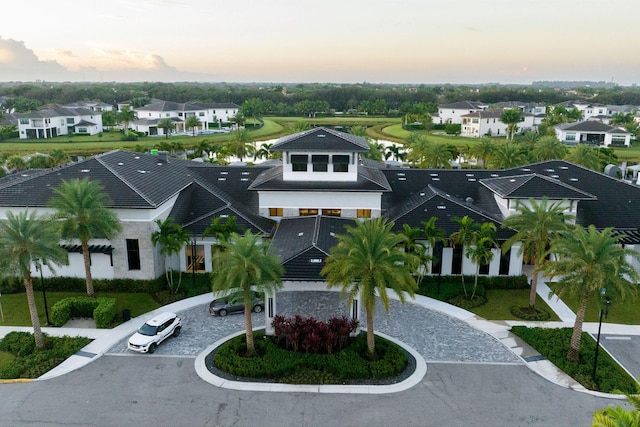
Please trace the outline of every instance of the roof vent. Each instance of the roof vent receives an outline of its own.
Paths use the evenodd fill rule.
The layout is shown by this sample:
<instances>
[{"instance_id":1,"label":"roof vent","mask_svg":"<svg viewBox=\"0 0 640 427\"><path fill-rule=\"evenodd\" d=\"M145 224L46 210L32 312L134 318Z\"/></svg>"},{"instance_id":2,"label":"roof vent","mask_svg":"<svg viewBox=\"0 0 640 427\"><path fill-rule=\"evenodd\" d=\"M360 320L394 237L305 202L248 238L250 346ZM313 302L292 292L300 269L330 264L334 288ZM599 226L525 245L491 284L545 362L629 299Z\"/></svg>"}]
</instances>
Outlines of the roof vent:
<instances>
[{"instance_id":1,"label":"roof vent","mask_svg":"<svg viewBox=\"0 0 640 427\"><path fill-rule=\"evenodd\" d=\"M333 236L334 238L335 234L334 232L330 232L329 234L332 238Z\"/></svg>"},{"instance_id":2,"label":"roof vent","mask_svg":"<svg viewBox=\"0 0 640 427\"><path fill-rule=\"evenodd\" d=\"M440 181L440 178L436 177L432 178L432 181Z\"/></svg>"},{"instance_id":3,"label":"roof vent","mask_svg":"<svg viewBox=\"0 0 640 427\"><path fill-rule=\"evenodd\" d=\"M224 177L218 177L218 181L226 181L226 178Z\"/></svg>"},{"instance_id":4,"label":"roof vent","mask_svg":"<svg viewBox=\"0 0 640 427\"><path fill-rule=\"evenodd\" d=\"M569 181L576 182L578 181L578 178L571 177L570 179L569 177Z\"/></svg>"},{"instance_id":5,"label":"roof vent","mask_svg":"<svg viewBox=\"0 0 640 427\"><path fill-rule=\"evenodd\" d=\"M444 205L439 205L438 204L437 209L444 210L446 209L446 206Z\"/></svg>"},{"instance_id":6,"label":"roof vent","mask_svg":"<svg viewBox=\"0 0 640 427\"><path fill-rule=\"evenodd\" d=\"M560 166L559 169L563 170L567 170L570 169L566 166Z\"/></svg>"},{"instance_id":7,"label":"roof vent","mask_svg":"<svg viewBox=\"0 0 640 427\"><path fill-rule=\"evenodd\" d=\"M140 159L140 157L138 156L134 156L134 159Z\"/></svg>"},{"instance_id":8,"label":"roof vent","mask_svg":"<svg viewBox=\"0 0 640 427\"><path fill-rule=\"evenodd\" d=\"M323 134L318 134L317 137L322 138L323 138L327 135Z\"/></svg>"},{"instance_id":9,"label":"roof vent","mask_svg":"<svg viewBox=\"0 0 640 427\"><path fill-rule=\"evenodd\" d=\"M250 172L246 171L244 171L243 170L242 175L250 175Z\"/></svg>"},{"instance_id":10,"label":"roof vent","mask_svg":"<svg viewBox=\"0 0 640 427\"><path fill-rule=\"evenodd\" d=\"M493 173L489 176L494 177L499 177L499 174L495 173Z\"/></svg>"},{"instance_id":11,"label":"roof vent","mask_svg":"<svg viewBox=\"0 0 640 427\"><path fill-rule=\"evenodd\" d=\"M223 175L227 175L228 173L228 171L221 171L220 174Z\"/></svg>"},{"instance_id":12,"label":"roof vent","mask_svg":"<svg viewBox=\"0 0 640 427\"><path fill-rule=\"evenodd\" d=\"M467 173L466 176L468 177L472 177L475 175L472 173Z\"/></svg>"},{"instance_id":13,"label":"roof vent","mask_svg":"<svg viewBox=\"0 0 640 427\"><path fill-rule=\"evenodd\" d=\"M119 166L121 166L125 164L121 162L120 162L116 164Z\"/></svg>"},{"instance_id":14,"label":"roof vent","mask_svg":"<svg viewBox=\"0 0 640 427\"><path fill-rule=\"evenodd\" d=\"M510 179L509 182L516 182L516 180L514 179Z\"/></svg>"},{"instance_id":15,"label":"roof vent","mask_svg":"<svg viewBox=\"0 0 640 427\"><path fill-rule=\"evenodd\" d=\"M304 235L304 232L299 232L298 235L298 237L300 237Z\"/></svg>"},{"instance_id":16,"label":"roof vent","mask_svg":"<svg viewBox=\"0 0 640 427\"><path fill-rule=\"evenodd\" d=\"M468 178L469 183L470 182L474 182L478 180L475 178Z\"/></svg>"},{"instance_id":17,"label":"roof vent","mask_svg":"<svg viewBox=\"0 0 640 427\"><path fill-rule=\"evenodd\" d=\"M555 172L555 169L549 168L544 171L551 172Z\"/></svg>"},{"instance_id":18,"label":"roof vent","mask_svg":"<svg viewBox=\"0 0 640 427\"><path fill-rule=\"evenodd\" d=\"M311 260L310 258L310 263L319 264L323 263L322 262L322 259L318 258L312 258Z\"/></svg>"},{"instance_id":19,"label":"roof vent","mask_svg":"<svg viewBox=\"0 0 640 427\"><path fill-rule=\"evenodd\" d=\"M523 168L522 171L529 172L532 170L529 168Z\"/></svg>"},{"instance_id":20,"label":"roof vent","mask_svg":"<svg viewBox=\"0 0 640 427\"><path fill-rule=\"evenodd\" d=\"M249 178L242 178L239 180L244 181L249 181Z\"/></svg>"},{"instance_id":21,"label":"roof vent","mask_svg":"<svg viewBox=\"0 0 640 427\"><path fill-rule=\"evenodd\" d=\"M438 175L438 173L430 173L430 176L433 177L437 177Z\"/></svg>"},{"instance_id":22,"label":"roof vent","mask_svg":"<svg viewBox=\"0 0 640 427\"><path fill-rule=\"evenodd\" d=\"M79 172L84 173L89 173L90 171L90 169L83 169Z\"/></svg>"},{"instance_id":23,"label":"roof vent","mask_svg":"<svg viewBox=\"0 0 640 427\"><path fill-rule=\"evenodd\" d=\"M425 197L425 193L424 192L420 192L419 195L423 197L424 195Z\"/></svg>"},{"instance_id":24,"label":"roof vent","mask_svg":"<svg viewBox=\"0 0 640 427\"><path fill-rule=\"evenodd\" d=\"M406 177L401 177L397 179L400 181L406 181Z\"/></svg>"},{"instance_id":25,"label":"roof vent","mask_svg":"<svg viewBox=\"0 0 640 427\"><path fill-rule=\"evenodd\" d=\"M143 170L137 170L137 172L143 174L147 173L147 171Z\"/></svg>"},{"instance_id":26,"label":"roof vent","mask_svg":"<svg viewBox=\"0 0 640 427\"><path fill-rule=\"evenodd\" d=\"M550 175L550 177L555 179L559 179L559 175L557 175L553 174L555 175Z\"/></svg>"},{"instance_id":27,"label":"roof vent","mask_svg":"<svg viewBox=\"0 0 640 427\"><path fill-rule=\"evenodd\" d=\"M472 206L474 202L474 199L471 197L466 197L465 200L466 205L468 206Z\"/></svg>"}]
</instances>

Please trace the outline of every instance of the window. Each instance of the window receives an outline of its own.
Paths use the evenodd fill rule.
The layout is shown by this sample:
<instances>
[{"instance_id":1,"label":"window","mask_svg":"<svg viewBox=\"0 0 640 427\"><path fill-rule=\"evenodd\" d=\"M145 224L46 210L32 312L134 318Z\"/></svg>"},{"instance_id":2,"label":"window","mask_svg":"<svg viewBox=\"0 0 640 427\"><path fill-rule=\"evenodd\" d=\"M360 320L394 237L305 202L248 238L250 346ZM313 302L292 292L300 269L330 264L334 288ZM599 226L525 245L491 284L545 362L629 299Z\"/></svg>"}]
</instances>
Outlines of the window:
<instances>
[{"instance_id":1,"label":"window","mask_svg":"<svg viewBox=\"0 0 640 427\"><path fill-rule=\"evenodd\" d=\"M567 141L575 141L576 139L576 134L572 133L567 133L565 139Z\"/></svg>"},{"instance_id":2,"label":"window","mask_svg":"<svg viewBox=\"0 0 640 427\"><path fill-rule=\"evenodd\" d=\"M357 218L371 218L371 209L357 209Z\"/></svg>"},{"instance_id":3,"label":"window","mask_svg":"<svg viewBox=\"0 0 640 427\"><path fill-rule=\"evenodd\" d=\"M178 115L180 117L184 116L183 115L183 113L179 112Z\"/></svg>"},{"instance_id":4,"label":"window","mask_svg":"<svg viewBox=\"0 0 640 427\"><path fill-rule=\"evenodd\" d=\"M203 112L199 112L199 116L202 117L206 116L205 115L205 113Z\"/></svg>"},{"instance_id":5,"label":"window","mask_svg":"<svg viewBox=\"0 0 640 427\"><path fill-rule=\"evenodd\" d=\"M66 121L69 124L73 124L74 122L74 118L67 118Z\"/></svg>"},{"instance_id":6,"label":"window","mask_svg":"<svg viewBox=\"0 0 640 427\"><path fill-rule=\"evenodd\" d=\"M136 239L126 239L127 256L128 262L129 270L140 270L141 265L140 260L139 241Z\"/></svg>"},{"instance_id":7,"label":"window","mask_svg":"<svg viewBox=\"0 0 640 427\"><path fill-rule=\"evenodd\" d=\"M283 208L269 208L269 216L276 217L282 217L283 215Z\"/></svg>"},{"instance_id":8,"label":"window","mask_svg":"<svg viewBox=\"0 0 640 427\"><path fill-rule=\"evenodd\" d=\"M328 171L328 167L329 157L328 155L312 155L312 159L313 169L314 172L326 172Z\"/></svg>"},{"instance_id":9,"label":"window","mask_svg":"<svg viewBox=\"0 0 640 427\"><path fill-rule=\"evenodd\" d=\"M322 209L322 215L329 216L333 216L340 217L341 215L341 209Z\"/></svg>"},{"instance_id":10,"label":"window","mask_svg":"<svg viewBox=\"0 0 640 427\"><path fill-rule=\"evenodd\" d=\"M612 136L612 143L626 143L626 137L624 136Z\"/></svg>"},{"instance_id":11,"label":"window","mask_svg":"<svg viewBox=\"0 0 640 427\"><path fill-rule=\"evenodd\" d=\"M29 124L29 119L20 119L20 124L27 125Z\"/></svg>"},{"instance_id":12,"label":"window","mask_svg":"<svg viewBox=\"0 0 640 427\"><path fill-rule=\"evenodd\" d=\"M299 210L299 215L302 216L310 216L317 215L318 213L318 209L302 208L300 209Z\"/></svg>"},{"instance_id":13,"label":"window","mask_svg":"<svg viewBox=\"0 0 640 427\"><path fill-rule=\"evenodd\" d=\"M306 155L291 155L291 157L292 171L296 172L301 171L307 172L308 156Z\"/></svg>"},{"instance_id":14,"label":"window","mask_svg":"<svg viewBox=\"0 0 640 427\"><path fill-rule=\"evenodd\" d=\"M79 127L78 129L78 133L84 133L84 134L88 133L87 128L85 127Z\"/></svg>"},{"instance_id":15,"label":"window","mask_svg":"<svg viewBox=\"0 0 640 427\"><path fill-rule=\"evenodd\" d=\"M201 245L190 244L185 246L187 267L186 270L189 272L205 272L205 254L204 247L205 246Z\"/></svg>"},{"instance_id":16,"label":"window","mask_svg":"<svg viewBox=\"0 0 640 427\"><path fill-rule=\"evenodd\" d=\"M332 159L333 165L333 172L348 172L349 156L347 155L333 155Z\"/></svg>"},{"instance_id":17,"label":"window","mask_svg":"<svg viewBox=\"0 0 640 427\"><path fill-rule=\"evenodd\" d=\"M475 118L473 120L472 118L472 123L477 123L475 124L479 123L479 119Z\"/></svg>"}]
</instances>

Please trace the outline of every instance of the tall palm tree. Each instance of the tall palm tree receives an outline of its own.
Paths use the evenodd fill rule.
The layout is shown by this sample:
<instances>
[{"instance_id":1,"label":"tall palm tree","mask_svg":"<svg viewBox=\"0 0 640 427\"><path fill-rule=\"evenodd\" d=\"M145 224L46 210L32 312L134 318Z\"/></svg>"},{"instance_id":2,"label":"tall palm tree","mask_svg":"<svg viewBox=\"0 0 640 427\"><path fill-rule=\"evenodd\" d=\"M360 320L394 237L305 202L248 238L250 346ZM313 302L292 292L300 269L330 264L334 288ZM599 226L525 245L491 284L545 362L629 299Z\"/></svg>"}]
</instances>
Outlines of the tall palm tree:
<instances>
[{"instance_id":1,"label":"tall palm tree","mask_svg":"<svg viewBox=\"0 0 640 427\"><path fill-rule=\"evenodd\" d=\"M154 231L151 236L152 243L156 246L161 246L160 253L165 255L165 275L169 289L173 293L177 293L181 283L181 276L182 268L178 269L179 273L178 284L175 285L173 277L173 269L171 263L172 257L180 252L190 240L191 236L180 224L173 223L172 217L164 220L155 220L158 230Z\"/></svg>"},{"instance_id":2,"label":"tall palm tree","mask_svg":"<svg viewBox=\"0 0 640 427\"><path fill-rule=\"evenodd\" d=\"M497 145L495 150L491 158L491 163L493 167L501 169L515 167L525 164L528 160L524 148L518 143L514 143L511 142Z\"/></svg>"},{"instance_id":3,"label":"tall palm tree","mask_svg":"<svg viewBox=\"0 0 640 427\"><path fill-rule=\"evenodd\" d=\"M435 258L434 252L436 245L440 242L446 246L446 240L445 231L441 228L436 226L437 217L433 216L428 221L422 221L422 225L423 235L429 246L429 256L432 263L435 261L442 261Z\"/></svg>"},{"instance_id":4,"label":"tall palm tree","mask_svg":"<svg viewBox=\"0 0 640 427\"><path fill-rule=\"evenodd\" d=\"M420 280L427 271L430 258L426 252L426 246L420 241L424 234L422 229L417 227L413 227L407 224L403 224L402 229L398 234L403 238L402 246L405 252L413 254L418 258L419 265L417 267L417 274Z\"/></svg>"},{"instance_id":5,"label":"tall palm tree","mask_svg":"<svg viewBox=\"0 0 640 427\"><path fill-rule=\"evenodd\" d=\"M542 136L535 144L533 148L533 153L537 161L543 161L557 159L563 159L567 152L567 147L554 136Z\"/></svg>"},{"instance_id":6,"label":"tall palm tree","mask_svg":"<svg viewBox=\"0 0 640 427\"><path fill-rule=\"evenodd\" d=\"M491 157L496 149L496 145L494 141L489 137L482 137L479 142L473 145L469 150L469 154L477 159L482 161L483 168L488 168L488 162Z\"/></svg>"},{"instance_id":7,"label":"tall palm tree","mask_svg":"<svg viewBox=\"0 0 640 427\"><path fill-rule=\"evenodd\" d=\"M65 181L53 190L55 196L51 198L49 205L56 210L53 217L61 223L62 237L69 240L77 239L81 242L85 273L87 294L93 298L94 292L91 270L89 247L89 240L96 238L110 239L123 230L120 221L116 214L105 206L109 202L102 185L85 177L83 180L76 179Z\"/></svg>"},{"instance_id":8,"label":"tall palm tree","mask_svg":"<svg viewBox=\"0 0 640 427\"><path fill-rule=\"evenodd\" d=\"M64 164L70 161L70 156L65 152L59 149L54 149L49 152L48 163L49 167L53 167L59 165Z\"/></svg>"},{"instance_id":9,"label":"tall palm tree","mask_svg":"<svg viewBox=\"0 0 640 427\"><path fill-rule=\"evenodd\" d=\"M267 143L263 143L258 150L255 151L254 156L254 161L258 159L263 159L263 158L268 160L270 157L270 150L273 144Z\"/></svg>"},{"instance_id":10,"label":"tall palm tree","mask_svg":"<svg viewBox=\"0 0 640 427\"><path fill-rule=\"evenodd\" d=\"M192 136L195 136L196 129L200 129L201 123L197 116L193 115L186 117L185 124L185 128L193 130L192 131Z\"/></svg>"},{"instance_id":11,"label":"tall palm tree","mask_svg":"<svg viewBox=\"0 0 640 427\"><path fill-rule=\"evenodd\" d=\"M475 263L476 267L474 285L470 299L473 300L477 289L478 279L481 264L482 265L490 264L494 257L493 249L497 247L496 234L496 227L494 223L490 222L485 222L480 225L480 228L473 232L470 243L465 249L465 256L469 258Z\"/></svg>"},{"instance_id":12,"label":"tall palm tree","mask_svg":"<svg viewBox=\"0 0 640 427\"><path fill-rule=\"evenodd\" d=\"M578 362L583 322L589 298L606 290L607 294L616 295L618 300L623 300L628 296L636 297L637 291L637 282L640 276L631 263L633 259L638 259L639 255L636 251L621 247L621 241L624 235L615 235L612 228L607 228L599 232L593 224L586 229L577 224L573 229L564 231L552 241L552 252L556 255L555 259L547 262L543 268L550 278L560 278L557 282L550 284L560 299L565 296L575 298L579 303L567 357L569 361Z\"/></svg>"},{"instance_id":13,"label":"tall palm tree","mask_svg":"<svg viewBox=\"0 0 640 427\"><path fill-rule=\"evenodd\" d=\"M502 246L502 250L505 254L515 243L519 242L523 245L520 250L525 262L533 262L534 266L529 301L529 310L534 312L537 292L538 274L542 267L548 254L548 249L550 241L556 234L566 229L565 218L570 220L571 216L564 214L565 208L561 202L550 203L546 197L539 202L531 198L528 203L517 202L515 207L516 213L503 220L502 227L517 231Z\"/></svg>"},{"instance_id":14,"label":"tall palm tree","mask_svg":"<svg viewBox=\"0 0 640 427\"><path fill-rule=\"evenodd\" d=\"M31 271L32 264L37 263L41 266L46 266L53 271L54 265L67 264L67 252L60 247L60 229L55 222L42 219L33 211L28 212L26 210L15 215L11 212L7 212L7 219L0 222L0 269L3 273L17 276L21 278L25 287L30 316L34 332L35 343L38 349L44 348L44 340L37 311L34 295Z\"/></svg>"},{"instance_id":15,"label":"tall palm tree","mask_svg":"<svg viewBox=\"0 0 640 427\"><path fill-rule=\"evenodd\" d=\"M418 165L420 167L424 167L430 151L431 143L425 136L420 134L413 133L406 139L406 145L408 149L407 159L414 165Z\"/></svg>"},{"instance_id":16,"label":"tall palm tree","mask_svg":"<svg viewBox=\"0 0 640 427\"><path fill-rule=\"evenodd\" d=\"M370 356L375 355L375 345L373 325L376 293L378 294L387 312L389 311L389 297L386 289L390 288L396 292L403 303L406 299L405 292L414 297L417 285L412 273L418 263L417 257L410 253L405 252L401 246L403 237L391 231L394 223L382 217L373 219L357 222L355 227L346 226L347 234L337 235L338 244L331 249L321 274L325 276L329 287L341 287L342 295L348 295L349 307L359 295L366 313L367 331L367 348Z\"/></svg>"},{"instance_id":17,"label":"tall palm tree","mask_svg":"<svg viewBox=\"0 0 640 427\"><path fill-rule=\"evenodd\" d=\"M598 155L598 150L586 144L578 144L570 150L565 159L576 164L583 166L589 169L595 170L597 171L601 169L600 161Z\"/></svg>"},{"instance_id":18,"label":"tall palm tree","mask_svg":"<svg viewBox=\"0 0 640 427\"><path fill-rule=\"evenodd\" d=\"M513 108L503 112L499 119L503 123L507 126L507 141L513 141L514 135L517 130L517 126L523 119L523 114L519 108Z\"/></svg>"},{"instance_id":19,"label":"tall palm tree","mask_svg":"<svg viewBox=\"0 0 640 427\"><path fill-rule=\"evenodd\" d=\"M158 123L158 128L162 129L166 139L168 139L170 132L175 129L175 124L171 118L162 118Z\"/></svg>"},{"instance_id":20,"label":"tall palm tree","mask_svg":"<svg viewBox=\"0 0 640 427\"><path fill-rule=\"evenodd\" d=\"M261 239L260 235L253 234L248 229L243 236L233 232L225 241L221 242L223 249L213 254L213 261L216 266L212 274L212 288L214 292L233 290L242 294L245 311L245 331L248 356L255 354L255 347L253 338L251 312L254 291L260 292L273 293L282 286L281 276L284 272L280 259L276 256L269 253L269 245Z\"/></svg>"},{"instance_id":21,"label":"tall palm tree","mask_svg":"<svg viewBox=\"0 0 640 427\"><path fill-rule=\"evenodd\" d=\"M450 235L449 242L451 247L455 247L461 245L463 249L471 243L475 232L478 230L479 227L475 220L467 215L461 218L457 217L453 217L452 220L459 225L459 229ZM469 298L465 284L464 275L464 271L461 271L461 279L465 298Z\"/></svg>"},{"instance_id":22,"label":"tall palm tree","mask_svg":"<svg viewBox=\"0 0 640 427\"><path fill-rule=\"evenodd\" d=\"M247 156L252 155L255 150L252 140L251 135L249 130L245 129L239 129L231 132L231 139L228 145L228 147L234 156L235 156L242 162L244 158L249 157Z\"/></svg>"},{"instance_id":23,"label":"tall palm tree","mask_svg":"<svg viewBox=\"0 0 640 427\"><path fill-rule=\"evenodd\" d=\"M129 123L136 119L136 115L135 111L131 110L126 106L124 106L121 111L117 115L117 119L119 123L123 123L124 133L127 137L129 134Z\"/></svg>"},{"instance_id":24,"label":"tall palm tree","mask_svg":"<svg viewBox=\"0 0 640 427\"><path fill-rule=\"evenodd\" d=\"M450 147L443 143L434 143L429 146L425 163L426 167L433 168L441 168L448 169L452 168L450 161L455 157L450 148Z\"/></svg>"}]
</instances>

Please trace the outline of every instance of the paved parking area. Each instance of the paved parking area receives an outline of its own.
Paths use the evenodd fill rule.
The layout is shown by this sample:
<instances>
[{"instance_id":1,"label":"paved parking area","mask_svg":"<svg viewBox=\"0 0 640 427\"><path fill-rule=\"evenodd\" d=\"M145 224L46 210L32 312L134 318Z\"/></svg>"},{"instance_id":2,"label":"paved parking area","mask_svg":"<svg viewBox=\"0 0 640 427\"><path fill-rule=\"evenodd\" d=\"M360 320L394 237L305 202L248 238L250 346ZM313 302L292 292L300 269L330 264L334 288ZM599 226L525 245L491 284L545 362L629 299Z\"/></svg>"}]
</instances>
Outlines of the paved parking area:
<instances>
[{"instance_id":1,"label":"paved parking area","mask_svg":"<svg viewBox=\"0 0 640 427\"><path fill-rule=\"evenodd\" d=\"M389 315L385 311L383 306L378 300L375 317L375 330L394 337L412 347L423 356L426 361L490 363L522 363L522 361L503 345L491 336L470 326L464 322L436 311L424 308L408 302L404 305L395 300L390 300ZM177 338L169 338L157 349L155 354L167 356L173 355L195 357L211 344L221 338L244 330L244 316L240 314L230 314L223 318L209 316L207 303L179 312L183 322L182 334ZM277 313L288 316L299 313L325 321L334 315L338 316L347 315L346 301L337 292L318 292L279 292L277 302ZM109 350L107 354L138 354L127 350L125 338ZM264 326L264 313L252 313L253 327ZM362 318L361 327L367 326ZM364 317L364 311L360 314Z\"/></svg>"}]
</instances>

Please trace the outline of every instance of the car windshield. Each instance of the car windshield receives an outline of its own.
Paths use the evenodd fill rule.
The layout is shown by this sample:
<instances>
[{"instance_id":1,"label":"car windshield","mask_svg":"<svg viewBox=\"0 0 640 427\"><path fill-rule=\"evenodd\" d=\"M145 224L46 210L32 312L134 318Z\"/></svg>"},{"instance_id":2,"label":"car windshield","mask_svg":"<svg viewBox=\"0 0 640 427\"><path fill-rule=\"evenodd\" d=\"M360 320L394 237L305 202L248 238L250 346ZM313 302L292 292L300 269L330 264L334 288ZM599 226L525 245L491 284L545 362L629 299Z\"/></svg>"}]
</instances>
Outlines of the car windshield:
<instances>
[{"instance_id":1,"label":"car windshield","mask_svg":"<svg viewBox=\"0 0 640 427\"><path fill-rule=\"evenodd\" d=\"M138 332L143 335L149 336L153 336L156 335L157 330L157 326L153 326L146 323L139 328Z\"/></svg>"}]
</instances>

